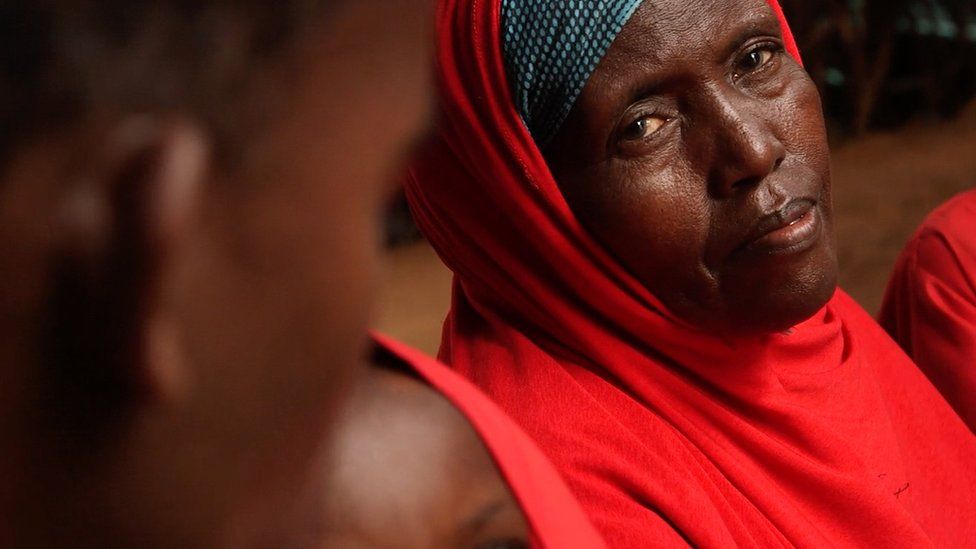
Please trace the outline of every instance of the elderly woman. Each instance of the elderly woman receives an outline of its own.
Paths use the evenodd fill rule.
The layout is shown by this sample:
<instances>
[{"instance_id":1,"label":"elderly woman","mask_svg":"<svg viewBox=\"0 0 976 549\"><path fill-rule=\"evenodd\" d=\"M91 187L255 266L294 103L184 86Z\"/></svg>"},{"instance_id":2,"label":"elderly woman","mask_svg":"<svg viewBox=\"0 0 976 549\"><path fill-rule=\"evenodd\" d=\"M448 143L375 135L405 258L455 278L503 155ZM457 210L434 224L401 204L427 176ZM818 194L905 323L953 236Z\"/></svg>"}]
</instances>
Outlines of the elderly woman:
<instances>
[{"instance_id":1,"label":"elderly woman","mask_svg":"<svg viewBox=\"0 0 976 549\"><path fill-rule=\"evenodd\" d=\"M456 276L452 309L445 325L441 357L485 390L527 429L559 467L588 512L614 548L690 544L702 546L962 546L976 541L976 439L929 382L867 314L836 286L828 150L817 91L805 72L779 7L771 0L682 0L574 2L555 0L443 0L439 20L440 133L413 166L407 191L418 223Z\"/></svg>"}]
</instances>

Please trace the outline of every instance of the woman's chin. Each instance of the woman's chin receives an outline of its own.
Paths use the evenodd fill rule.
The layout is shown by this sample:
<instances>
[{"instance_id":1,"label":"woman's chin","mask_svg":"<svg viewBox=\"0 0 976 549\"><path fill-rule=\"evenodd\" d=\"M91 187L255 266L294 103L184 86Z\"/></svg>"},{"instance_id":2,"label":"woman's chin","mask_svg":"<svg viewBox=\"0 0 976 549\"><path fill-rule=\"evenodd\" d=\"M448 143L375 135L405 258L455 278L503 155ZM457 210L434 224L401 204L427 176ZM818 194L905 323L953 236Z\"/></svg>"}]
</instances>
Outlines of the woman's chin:
<instances>
[{"instance_id":1,"label":"woman's chin","mask_svg":"<svg viewBox=\"0 0 976 549\"><path fill-rule=\"evenodd\" d=\"M737 269L726 277L721 286L722 297L718 301L722 304L724 323L728 331L760 334L786 331L810 318L823 308L833 296L836 290L838 277L838 268L832 239L829 234L800 257L783 258L779 261Z\"/></svg>"},{"instance_id":2,"label":"woman's chin","mask_svg":"<svg viewBox=\"0 0 976 549\"><path fill-rule=\"evenodd\" d=\"M725 296L712 300L709 306L697 306L687 301L673 309L676 315L693 325L713 334L731 337L748 337L788 331L795 326L811 318L827 304L835 293L837 284L837 268L825 268L779 284L767 280L760 284L751 284L745 287L726 287Z\"/></svg>"},{"instance_id":3,"label":"woman's chin","mask_svg":"<svg viewBox=\"0 0 976 549\"><path fill-rule=\"evenodd\" d=\"M726 323L727 331L734 333L759 335L782 332L786 332L817 314L832 298L836 290L836 274L825 273L824 277L812 282L817 283L798 287L775 288L750 300L738 304L728 312Z\"/></svg>"}]
</instances>

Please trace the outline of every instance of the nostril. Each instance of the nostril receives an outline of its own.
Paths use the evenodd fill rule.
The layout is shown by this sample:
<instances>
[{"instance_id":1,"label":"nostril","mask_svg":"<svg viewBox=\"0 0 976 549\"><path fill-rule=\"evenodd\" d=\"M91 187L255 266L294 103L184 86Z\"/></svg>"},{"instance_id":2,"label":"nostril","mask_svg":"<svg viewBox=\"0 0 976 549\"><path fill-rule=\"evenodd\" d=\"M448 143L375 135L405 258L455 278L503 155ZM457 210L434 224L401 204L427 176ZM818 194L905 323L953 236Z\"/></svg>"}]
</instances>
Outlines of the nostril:
<instances>
[{"instance_id":1,"label":"nostril","mask_svg":"<svg viewBox=\"0 0 976 549\"><path fill-rule=\"evenodd\" d=\"M737 180L734 184L733 182L732 188L737 190L742 189L754 187L759 185L763 178L761 177L748 177Z\"/></svg>"}]
</instances>

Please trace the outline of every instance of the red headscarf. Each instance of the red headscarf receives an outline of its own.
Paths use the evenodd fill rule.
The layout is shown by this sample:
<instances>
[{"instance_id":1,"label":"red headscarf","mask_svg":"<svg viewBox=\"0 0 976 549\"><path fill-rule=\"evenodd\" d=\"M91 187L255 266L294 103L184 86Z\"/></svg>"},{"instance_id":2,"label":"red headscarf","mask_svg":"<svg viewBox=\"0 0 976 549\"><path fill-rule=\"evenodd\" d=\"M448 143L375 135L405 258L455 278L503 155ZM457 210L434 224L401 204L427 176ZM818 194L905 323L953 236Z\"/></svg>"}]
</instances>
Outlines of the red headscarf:
<instances>
[{"instance_id":1,"label":"red headscarf","mask_svg":"<svg viewBox=\"0 0 976 549\"><path fill-rule=\"evenodd\" d=\"M589 236L574 217L513 105L505 75L500 39L499 0L442 0L438 13L438 72L442 118L438 137L416 162L406 189L418 223L445 262L456 273L452 309L445 324L441 358L481 387L517 420L552 458L611 547L642 547L685 542L703 546L762 545L958 546L976 543L976 439L915 366L868 315L840 291L822 311L787 334L732 340L716 338L677 320ZM788 51L798 54L783 20Z\"/></svg>"},{"instance_id":2,"label":"red headscarf","mask_svg":"<svg viewBox=\"0 0 976 549\"><path fill-rule=\"evenodd\" d=\"M543 549L605 549L605 545L556 471L534 442L514 424L510 418L474 386L441 364L417 351L384 336L373 334L377 344L401 360L448 400L465 416L484 443L518 503L531 529L533 546Z\"/></svg>"},{"instance_id":3,"label":"red headscarf","mask_svg":"<svg viewBox=\"0 0 976 549\"><path fill-rule=\"evenodd\" d=\"M957 196L934 211L912 238L899 258L887 290L880 317L881 323L926 374L967 423L972 431L976 433L976 189Z\"/></svg>"}]
</instances>

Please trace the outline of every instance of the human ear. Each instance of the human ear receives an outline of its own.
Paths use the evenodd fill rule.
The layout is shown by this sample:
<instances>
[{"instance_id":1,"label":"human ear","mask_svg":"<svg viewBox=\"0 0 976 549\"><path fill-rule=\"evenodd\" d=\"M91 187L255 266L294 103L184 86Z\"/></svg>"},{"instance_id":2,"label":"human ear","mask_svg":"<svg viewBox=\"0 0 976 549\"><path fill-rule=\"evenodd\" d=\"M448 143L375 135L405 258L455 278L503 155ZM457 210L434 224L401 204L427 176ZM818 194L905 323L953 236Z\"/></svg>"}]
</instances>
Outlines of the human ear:
<instances>
[{"instance_id":1,"label":"human ear","mask_svg":"<svg viewBox=\"0 0 976 549\"><path fill-rule=\"evenodd\" d=\"M66 183L56 218L57 252L54 257L54 290L52 294L49 351L50 372L62 389L60 396L81 406L85 413L117 414L121 405L138 405L149 400L176 396L184 367L171 323L161 307L161 290L175 258L186 244L195 218L194 213L212 161L209 143L199 126L189 119L148 116L124 118L91 135L90 157L82 160L77 177Z\"/></svg>"}]
</instances>

